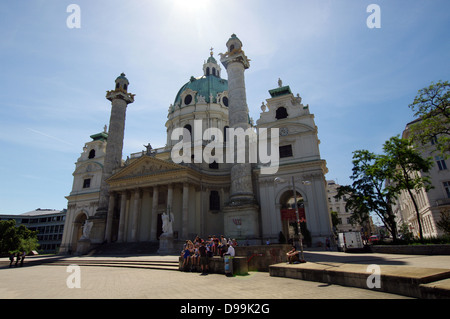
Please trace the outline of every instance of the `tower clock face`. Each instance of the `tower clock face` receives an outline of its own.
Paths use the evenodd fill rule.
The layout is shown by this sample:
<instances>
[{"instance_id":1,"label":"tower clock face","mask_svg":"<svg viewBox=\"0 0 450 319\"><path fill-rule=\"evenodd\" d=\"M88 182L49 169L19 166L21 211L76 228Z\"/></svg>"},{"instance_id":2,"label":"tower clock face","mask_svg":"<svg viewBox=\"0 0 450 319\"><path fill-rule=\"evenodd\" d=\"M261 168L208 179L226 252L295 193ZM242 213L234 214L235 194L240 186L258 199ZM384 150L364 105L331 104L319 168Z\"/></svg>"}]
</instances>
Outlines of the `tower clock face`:
<instances>
[{"instance_id":1,"label":"tower clock face","mask_svg":"<svg viewBox=\"0 0 450 319\"><path fill-rule=\"evenodd\" d=\"M284 127L279 129L281 130L279 131L281 136L285 136L288 135L289 131L288 133L288 128Z\"/></svg>"}]
</instances>

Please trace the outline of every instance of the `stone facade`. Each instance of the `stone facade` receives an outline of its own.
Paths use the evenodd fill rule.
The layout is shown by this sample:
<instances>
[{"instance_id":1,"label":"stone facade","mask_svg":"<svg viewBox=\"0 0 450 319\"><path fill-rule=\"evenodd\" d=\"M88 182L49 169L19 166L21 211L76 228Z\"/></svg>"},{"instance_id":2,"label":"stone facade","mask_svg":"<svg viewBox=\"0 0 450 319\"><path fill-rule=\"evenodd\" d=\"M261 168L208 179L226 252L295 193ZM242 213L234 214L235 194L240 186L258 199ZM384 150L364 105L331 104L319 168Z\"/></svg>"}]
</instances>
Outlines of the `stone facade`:
<instances>
[{"instance_id":1,"label":"stone facade","mask_svg":"<svg viewBox=\"0 0 450 319\"><path fill-rule=\"evenodd\" d=\"M437 223L441 218L440 214L444 211L450 211L450 161L440 156L434 152L433 140L426 145L423 145L419 150L423 158L430 157L433 159L435 164L427 175L429 176L433 188L427 192L423 189L414 192L420 215L423 234L425 238L436 237L443 235L443 231L437 227ZM406 191L402 191L393 208L396 217L397 225L406 224L415 237L418 237L419 229L416 212L412 200ZM409 126L415 122L411 122L406 127L403 133L403 137L406 138L410 135ZM420 175L425 174L422 172L416 172Z\"/></svg>"},{"instance_id":2,"label":"stone facade","mask_svg":"<svg viewBox=\"0 0 450 319\"><path fill-rule=\"evenodd\" d=\"M267 100L256 126L252 126L248 113L245 88L244 70L249 67L248 59L243 52L241 42L234 34L227 43L227 52L221 55L221 61L228 74L228 80L221 79L221 69L212 54L203 65L203 76L192 78L177 93L174 103L169 106L167 123L167 143L164 147L154 148L149 144L144 151L129 155L126 160L117 162L117 156L110 156L108 150L113 154L121 154L123 145L115 140L123 138L126 105L134 101L134 96L123 90L124 80L118 77L120 92L109 91L107 97L114 107L119 106L123 110L118 116L112 109L109 133L101 140L94 140L86 144L85 150L76 165L73 190L67 198L69 207L63 243L64 248L71 247L74 251L84 229L87 220L93 222L89 237L92 244L107 242L138 242L157 241L162 233L161 215L165 212L173 213L173 239L177 241L220 234L252 244L264 242L268 239L273 243L277 242L282 231L288 240L293 227L289 218L283 218L281 211L292 202L293 187L289 182L294 175L296 184L295 189L305 212L307 225L314 245L331 234L331 224L325 188L326 161L320 158L316 125L307 105L303 105L299 96L294 96L287 85L269 91L271 97ZM270 174L265 173L266 164L258 162L237 163L224 160L226 151L231 144L227 139L227 130L238 128L254 130L276 128L280 130L279 143L272 151L281 156L276 158L276 173ZM203 135L211 127L223 132L223 149L217 146L210 154L208 163L204 157L213 138ZM83 167L89 166L96 169L89 172L93 181L89 188L81 188L82 182L88 175ZM90 150L96 147L102 150L93 158L88 158ZM108 203L106 212L101 208L106 198ZM275 183L276 178L286 179L286 183ZM113 123L124 124L112 131ZM114 167L109 175L107 166ZM185 160L179 161L173 156L179 156ZM269 144L275 137L268 137ZM178 151L177 147L182 144L183 148Z\"/></svg>"}]
</instances>

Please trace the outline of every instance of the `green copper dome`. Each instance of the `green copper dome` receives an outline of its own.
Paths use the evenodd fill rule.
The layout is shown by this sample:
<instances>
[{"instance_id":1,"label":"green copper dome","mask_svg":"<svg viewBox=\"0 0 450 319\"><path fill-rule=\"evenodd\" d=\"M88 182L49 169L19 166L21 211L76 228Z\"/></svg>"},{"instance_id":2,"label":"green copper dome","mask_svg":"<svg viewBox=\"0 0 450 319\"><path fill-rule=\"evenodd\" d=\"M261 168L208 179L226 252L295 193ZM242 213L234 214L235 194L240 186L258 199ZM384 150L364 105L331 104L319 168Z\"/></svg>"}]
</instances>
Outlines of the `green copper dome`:
<instances>
[{"instance_id":1,"label":"green copper dome","mask_svg":"<svg viewBox=\"0 0 450 319\"><path fill-rule=\"evenodd\" d=\"M191 77L190 81L181 87L175 98L174 105L183 105L181 98L182 93L186 90L189 89L196 92L196 97L194 102L197 103L199 96L204 96L206 103L217 103L216 98L217 94L228 90L228 81L219 77L212 75L208 75L197 78ZM210 95L212 95L213 99L211 102Z\"/></svg>"}]
</instances>

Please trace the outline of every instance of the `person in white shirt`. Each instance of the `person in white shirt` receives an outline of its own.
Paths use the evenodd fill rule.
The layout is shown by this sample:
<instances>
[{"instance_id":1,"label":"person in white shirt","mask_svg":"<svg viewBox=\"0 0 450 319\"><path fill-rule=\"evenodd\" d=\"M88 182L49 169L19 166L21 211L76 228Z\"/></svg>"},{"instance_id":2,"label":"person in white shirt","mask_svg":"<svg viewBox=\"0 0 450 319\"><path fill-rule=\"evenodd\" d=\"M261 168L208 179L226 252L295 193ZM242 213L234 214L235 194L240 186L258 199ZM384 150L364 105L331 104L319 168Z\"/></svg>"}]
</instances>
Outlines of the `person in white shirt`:
<instances>
[{"instance_id":1,"label":"person in white shirt","mask_svg":"<svg viewBox=\"0 0 450 319\"><path fill-rule=\"evenodd\" d=\"M229 255L234 257L235 255L235 250L233 246L229 244L226 246L228 246L228 250L227 250L226 254L230 254Z\"/></svg>"}]
</instances>

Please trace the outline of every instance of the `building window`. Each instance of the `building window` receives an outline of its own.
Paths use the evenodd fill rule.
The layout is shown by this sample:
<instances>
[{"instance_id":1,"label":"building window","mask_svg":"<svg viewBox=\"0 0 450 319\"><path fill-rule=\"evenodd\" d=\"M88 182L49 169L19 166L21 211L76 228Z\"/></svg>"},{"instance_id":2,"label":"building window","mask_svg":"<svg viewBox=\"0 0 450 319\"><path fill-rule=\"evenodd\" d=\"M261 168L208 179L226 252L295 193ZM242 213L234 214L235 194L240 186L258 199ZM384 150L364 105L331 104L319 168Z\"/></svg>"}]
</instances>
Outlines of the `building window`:
<instances>
[{"instance_id":1,"label":"building window","mask_svg":"<svg viewBox=\"0 0 450 319\"><path fill-rule=\"evenodd\" d=\"M210 70L208 66L206 69L206 76L209 76L210 74Z\"/></svg>"},{"instance_id":2,"label":"building window","mask_svg":"<svg viewBox=\"0 0 450 319\"><path fill-rule=\"evenodd\" d=\"M218 191L211 191L210 194L210 210L220 210L220 197Z\"/></svg>"},{"instance_id":3,"label":"building window","mask_svg":"<svg viewBox=\"0 0 450 319\"><path fill-rule=\"evenodd\" d=\"M193 140L192 131L192 126L189 124L188 124L184 126L184 130L185 129L189 132L188 134L185 130L183 136L183 141L191 141Z\"/></svg>"},{"instance_id":4,"label":"building window","mask_svg":"<svg viewBox=\"0 0 450 319\"><path fill-rule=\"evenodd\" d=\"M441 157L440 156L436 156L435 159L438 166L439 170L446 170L447 168L445 160Z\"/></svg>"},{"instance_id":5,"label":"building window","mask_svg":"<svg viewBox=\"0 0 450 319\"><path fill-rule=\"evenodd\" d=\"M282 107L279 107L276 111L276 116L275 116L277 120L287 118L288 116L288 114L286 108Z\"/></svg>"},{"instance_id":6,"label":"building window","mask_svg":"<svg viewBox=\"0 0 450 319\"><path fill-rule=\"evenodd\" d=\"M192 100L192 94L191 96L190 94L186 96L184 100L185 105L187 105L191 104Z\"/></svg>"},{"instance_id":7,"label":"building window","mask_svg":"<svg viewBox=\"0 0 450 319\"><path fill-rule=\"evenodd\" d=\"M227 142L227 138L229 126L225 126L224 129L224 137L223 135L224 142Z\"/></svg>"},{"instance_id":8,"label":"building window","mask_svg":"<svg viewBox=\"0 0 450 319\"><path fill-rule=\"evenodd\" d=\"M91 179L90 178L88 179L84 179L83 184L83 188L90 188Z\"/></svg>"},{"instance_id":9,"label":"building window","mask_svg":"<svg viewBox=\"0 0 450 319\"><path fill-rule=\"evenodd\" d=\"M437 136L433 136L431 139L431 144L434 145L437 143Z\"/></svg>"},{"instance_id":10,"label":"building window","mask_svg":"<svg viewBox=\"0 0 450 319\"><path fill-rule=\"evenodd\" d=\"M227 97L225 95L222 100L222 101L224 105L224 106L228 107L229 101Z\"/></svg>"},{"instance_id":11,"label":"building window","mask_svg":"<svg viewBox=\"0 0 450 319\"><path fill-rule=\"evenodd\" d=\"M89 153L89 154L88 158L91 159L95 157L95 151L93 148Z\"/></svg>"},{"instance_id":12,"label":"building window","mask_svg":"<svg viewBox=\"0 0 450 319\"><path fill-rule=\"evenodd\" d=\"M448 198L450 198L450 181L445 181L447 182L443 182L444 188L446 192Z\"/></svg>"},{"instance_id":13,"label":"building window","mask_svg":"<svg viewBox=\"0 0 450 319\"><path fill-rule=\"evenodd\" d=\"M292 149L292 145L286 145L284 146L280 146L279 149L279 154L280 158L290 157L293 156Z\"/></svg>"}]
</instances>

